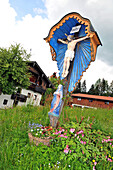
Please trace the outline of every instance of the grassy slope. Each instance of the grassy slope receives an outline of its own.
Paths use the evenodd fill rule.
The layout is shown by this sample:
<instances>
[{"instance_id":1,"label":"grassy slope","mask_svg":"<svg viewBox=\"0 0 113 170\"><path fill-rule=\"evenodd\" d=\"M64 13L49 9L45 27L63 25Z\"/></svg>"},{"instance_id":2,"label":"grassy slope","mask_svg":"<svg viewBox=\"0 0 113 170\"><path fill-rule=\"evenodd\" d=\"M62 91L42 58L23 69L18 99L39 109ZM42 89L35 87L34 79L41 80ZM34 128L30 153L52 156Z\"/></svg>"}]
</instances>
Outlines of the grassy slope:
<instances>
[{"instance_id":1,"label":"grassy slope","mask_svg":"<svg viewBox=\"0 0 113 170\"><path fill-rule=\"evenodd\" d=\"M40 123L44 125L49 125L48 110L50 109L46 107L17 107L12 109L0 110L0 134L1 138L0 143L0 148L1 160L0 169L13 169L17 167L22 167L19 169L26 169L27 166L31 167L31 169L35 166L35 162L36 162L38 158L38 161L42 162L42 161L41 157L37 157L37 153L39 148L34 147L30 147L28 136L27 131L28 133L28 126L29 122ZM65 107L62 114L61 115L60 120L61 124L65 121L76 121L75 115L78 119L80 122L82 116L87 117L85 118L91 117L89 118L95 117L95 121L94 125L93 125L95 129L99 129L105 132L113 138L113 110L104 110L100 109L96 110L87 109L73 108ZM24 163L24 168L23 166Z\"/></svg>"}]
</instances>

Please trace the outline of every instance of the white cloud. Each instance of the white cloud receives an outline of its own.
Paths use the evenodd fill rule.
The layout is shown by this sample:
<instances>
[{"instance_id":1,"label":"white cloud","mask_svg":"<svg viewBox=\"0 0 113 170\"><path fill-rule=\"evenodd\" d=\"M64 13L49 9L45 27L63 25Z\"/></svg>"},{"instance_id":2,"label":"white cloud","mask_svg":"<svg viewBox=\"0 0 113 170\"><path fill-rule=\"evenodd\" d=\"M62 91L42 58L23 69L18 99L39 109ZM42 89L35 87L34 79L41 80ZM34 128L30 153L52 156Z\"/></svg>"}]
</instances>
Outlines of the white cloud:
<instances>
[{"instance_id":1,"label":"white cloud","mask_svg":"<svg viewBox=\"0 0 113 170\"><path fill-rule=\"evenodd\" d=\"M40 15L41 14L47 14L47 11L44 9L38 8L34 8L33 10L35 13Z\"/></svg>"},{"instance_id":2,"label":"white cloud","mask_svg":"<svg viewBox=\"0 0 113 170\"><path fill-rule=\"evenodd\" d=\"M87 71L83 73L83 77L82 81L85 80L86 80L87 88L88 91L89 89L93 83L94 85L95 83L99 78L101 79L105 78L103 79L108 80L109 85L113 79L112 72L113 74L113 67L108 65L104 62L100 60L96 59L98 60L95 60L95 62L92 62L90 66L87 70Z\"/></svg>"},{"instance_id":3,"label":"white cloud","mask_svg":"<svg viewBox=\"0 0 113 170\"><path fill-rule=\"evenodd\" d=\"M28 50L29 53L32 48L32 55L31 60L35 60L49 77L55 71L57 71L57 67L56 62L52 61L49 46L43 39L47 36L51 27L57 22L65 15L70 12L78 12L83 16L90 19L96 30L99 34L101 41L102 39L103 46L98 48L97 57L96 62L92 63L88 70L83 75L83 79L86 79L87 85L90 89L90 85L94 83L99 78L104 78L110 82L113 80L112 76L113 70L113 58L112 60L113 52L113 43L112 39L113 35L113 17L112 19L113 13L113 0L98 0L100 1L94 0L66 0L44 0L47 11L48 18L42 18L39 14L45 12L38 8L34 10L39 13L34 18L29 14L23 17L21 21L15 21L16 14L15 10L11 7L8 0L3 0L5 1L0 1L0 25L1 23L0 30L1 35L0 38L0 47L7 47L14 42L21 43L24 48ZM112 64L110 66L105 63Z\"/></svg>"}]
</instances>

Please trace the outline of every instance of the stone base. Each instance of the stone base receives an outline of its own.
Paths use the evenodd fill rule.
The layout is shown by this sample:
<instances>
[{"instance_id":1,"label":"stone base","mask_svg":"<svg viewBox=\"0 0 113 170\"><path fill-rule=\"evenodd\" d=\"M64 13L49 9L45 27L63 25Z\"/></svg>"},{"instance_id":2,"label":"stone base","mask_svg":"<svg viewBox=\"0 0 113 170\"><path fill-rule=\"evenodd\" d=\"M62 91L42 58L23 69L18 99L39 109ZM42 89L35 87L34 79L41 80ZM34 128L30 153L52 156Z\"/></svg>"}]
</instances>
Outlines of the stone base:
<instances>
[{"instance_id":1,"label":"stone base","mask_svg":"<svg viewBox=\"0 0 113 170\"><path fill-rule=\"evenodd\" d=\"M30 142L34 142L32 143L36 144L37 147L39 143L43 143L45 145L50 146L50 140L54 138L50 137L45 137L44 139L32 136L32 134L30 133L28 133L28 136L30 140Z\"/></svg>"}]
</instances>

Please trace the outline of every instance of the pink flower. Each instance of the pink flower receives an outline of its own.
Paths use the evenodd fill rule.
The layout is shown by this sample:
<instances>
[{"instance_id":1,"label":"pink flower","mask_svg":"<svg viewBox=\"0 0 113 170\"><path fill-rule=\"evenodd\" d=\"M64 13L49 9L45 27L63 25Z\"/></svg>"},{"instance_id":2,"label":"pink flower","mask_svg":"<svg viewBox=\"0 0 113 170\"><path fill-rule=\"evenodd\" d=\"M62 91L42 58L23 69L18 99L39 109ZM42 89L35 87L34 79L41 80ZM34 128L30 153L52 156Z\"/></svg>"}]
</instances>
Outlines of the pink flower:
<instances>
[{"instance_id":1,"label":"pink flower","mask_svg":"<svg viewBox=\"0 0 113 170\"><path fill-rule=\"evenodd\" d=\"M70 146L66 145L66 149L68 149L68 147Z\"/></svg>"},{"instance_id":2,"label":"pink flower","mask_svg":"<svg viewBox=\"0 0 113 170\"><path fill-rule=\"evenodd\" d=\"M69 146L67 144L66 147L64 150L65 153L68 153L69 151ZM70 152L71 154L71 149Z\"/></svg>"},{"instance_id":3,"label":"pink flower","mask_svg":"<svg viewBox=\"0 0 113 170\"><path fill-rule=\"evenodd\" d=\"M62 134L57 137L61 137L68 138L68 137L63 135L64 134Z\"/></svg>"},{"instance_id":4,"label":"pink flower","mask_svg":"<svg viewBox=\"0 0 113 170\"><path fill-rule=\"evenodd\" d=\"M82 129L81 131L77 132L77 134L80 134L84 132Z\"/></svg>"},{"instance_id":5,"label":"pink flower","mask_svg":"<svg viewBox=\"0 0 113 170\"><path fill-rule=\"evenodd\" d=\"M112 145L112 143L109 144Z\"/></svg>"},{"instance_id":6,"label":"pink flower","mask_svg":"<svg viewBox=\"0 0 113 170\"><path fill-rule=\"evenodd\" d=\"M112 162L112 159L108 158L107 160L111 162Z\"/></svg>"},{"instance_id":7,"label":"pink flower","mask_svg":"<svg viewBox=\"0 0 113 170\"><path fill-rule=\"evenodd\" d=\"M84 154L84 151L81 152Z\"/></svg>"},{"instance_id":8,"label":"pink flower","mask_svg":"<svg viewBox=\"0 0 113 170\"><path fill-rule=\"evenodd\" d=\"M97 164L97 162L94 162L95 167Z\"/></svg>"},{"instance_id":9,"label":"pink flower","mask_svg":"<svg viewBox=\"0 0 113 170\"><path fill-rule=\"evenodd\" d=\"M84 134L82 134L82 137L84 137Z\"/></svg>"},{"instance_id":10,"label":"pink flower","mask_svg":"<svg viewBox=\"0 0 113 170\"><path fill-rule=\"evenodd\" d=\"M93 170L96 170L95 167L96 166L93 166Z\"/></svg>"},{"instance_id":11,"label":"pink flower","mask_svg":"<svg viewBox=\"0 0 113 170\"><path fill-rule=\"evenodd\" d=\"M79 141L83 144L85 143L83 141Z\"/></svg>"},{"instance_id":12,"label":"pink flower","mask_svg":"<svg viewBox=\"0 0 113 170\"><path fill-rule=\"evenodd\" d=\"M86 141L84 141L84 144L86 144Z\"/></svg>"},{"instance_id":13,"label":"pink flower","mask_svg":"<svg viewBox=\"0 0 113 170\"><path fill-rule=\"evenodd\" d=\"M72 133L76 130L72 128L70 130L71 134Z\"/></svg>"},{"instance_id":14,"label":"pink flower","mask_svg":"<svg viewBox=\"0 0 113 170\"><path fill-rule=\"evenodd\" d=\"M69 149L64 149L64 152L67 153L69 152Z\"/></svg>"}]
</instances>

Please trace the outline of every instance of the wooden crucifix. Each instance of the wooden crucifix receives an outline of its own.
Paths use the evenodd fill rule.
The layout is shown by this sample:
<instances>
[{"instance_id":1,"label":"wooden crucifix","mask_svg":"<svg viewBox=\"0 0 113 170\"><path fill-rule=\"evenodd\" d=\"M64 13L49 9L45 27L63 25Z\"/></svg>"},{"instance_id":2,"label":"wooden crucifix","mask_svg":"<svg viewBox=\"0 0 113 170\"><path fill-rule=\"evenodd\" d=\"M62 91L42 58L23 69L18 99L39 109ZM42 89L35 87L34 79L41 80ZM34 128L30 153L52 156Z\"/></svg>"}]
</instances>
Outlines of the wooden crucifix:
<instances>
[{"instance_id":1,"label":"wooden crucifix","mask_svg":"<svg viewBox=\"0 0 113 170\"><path fill-rule=\"evenodd\" d=\"M53 100L51 104L51 109L49 113L48 112L50 119L50 123L52 127L56 127L59 118L64 104L64 100L63 98L68 94L66 93L72 92L75 88L77 83L81 78L86 70L89 66L91 62L91 61L95 61L95 59L97 48L101 43L101 42L91 23L89 19L84 18L79 14L74 12L66 15L55 25L51 28L48 35L45 39L48 44L49 42L52 58L52 59L57 61L57 67L58 65L60 79L63 80L63 85L59 85L58 88L54 94Z\"/></svg>"}]
</instances>

